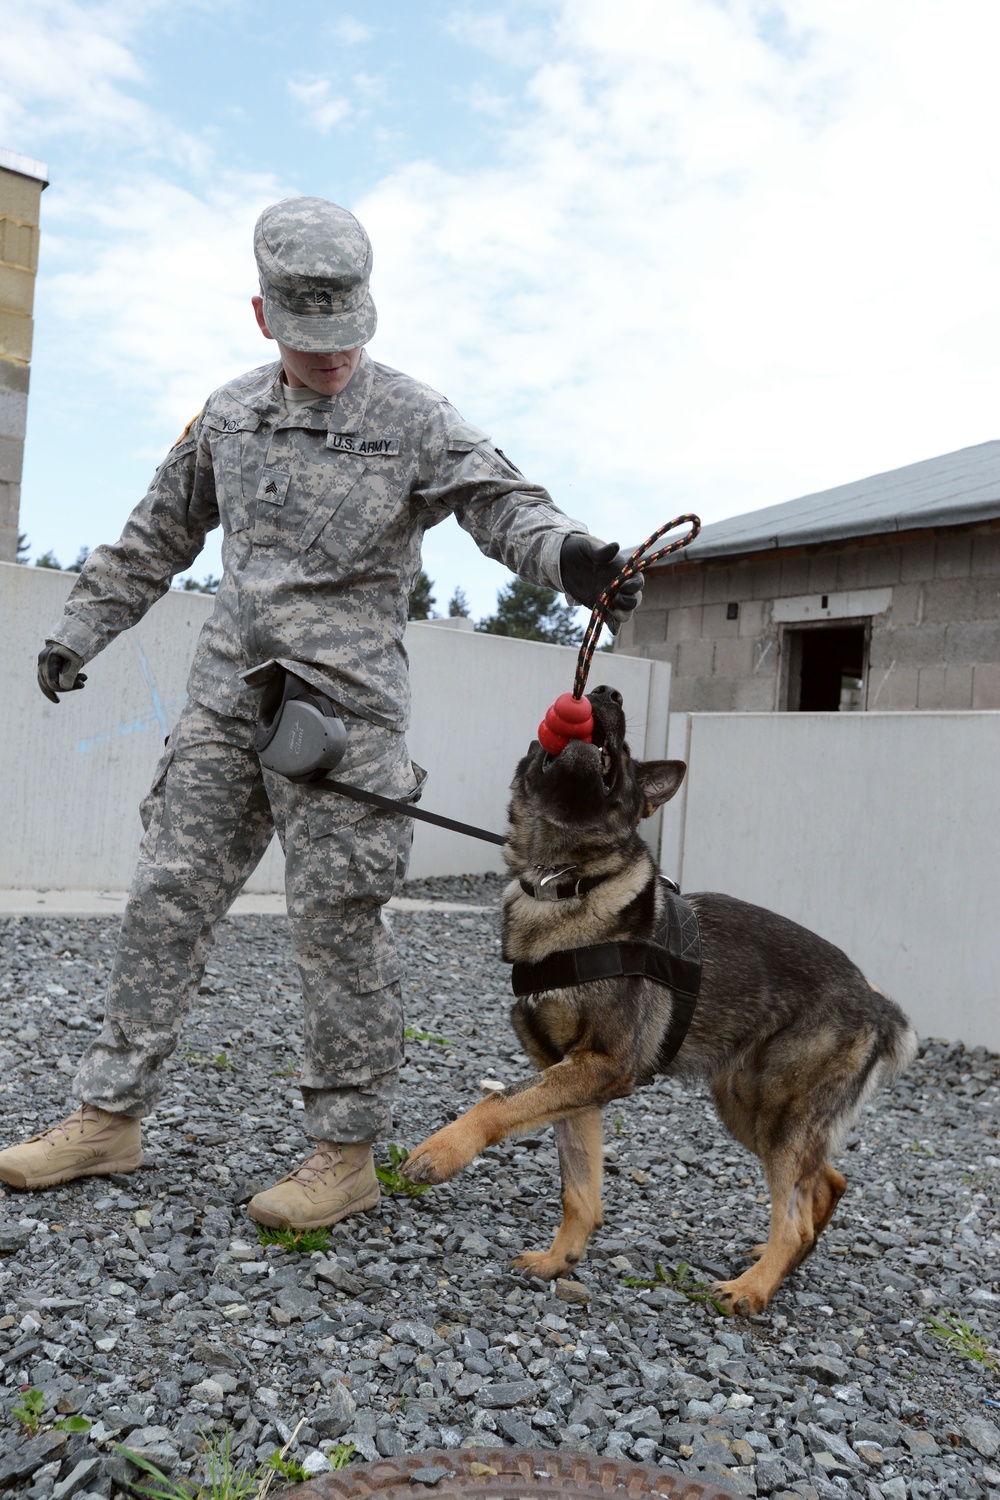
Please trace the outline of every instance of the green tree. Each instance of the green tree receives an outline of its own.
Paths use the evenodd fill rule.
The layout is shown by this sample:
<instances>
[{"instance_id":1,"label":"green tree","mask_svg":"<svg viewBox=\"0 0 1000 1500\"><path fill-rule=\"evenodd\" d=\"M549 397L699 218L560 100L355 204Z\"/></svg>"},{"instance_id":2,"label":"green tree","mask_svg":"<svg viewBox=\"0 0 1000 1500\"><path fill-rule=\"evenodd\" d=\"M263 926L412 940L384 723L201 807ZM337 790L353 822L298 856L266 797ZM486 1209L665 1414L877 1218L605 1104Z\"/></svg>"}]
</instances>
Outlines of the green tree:
<instances>
[{"instance_id":1,"label":"green tree","mask_svg":"<svg viewBox=\"0 0 1000 1500\"><path fill-rule=\"evenodd\" d=\"M18 533L17 541L16 562L20 564L26 564L28 561L28 556L30 549L30 544L26 533Z\"/></svg>"},{"instance_id":2,"label":"green tree","mask_svg":"<svg viewBox=\"0 0 1000 1500\"><path fill-rule=\"evenodd\" d=\"M34 565L39 568L58 570L62 570L61 565L51 549L36 559Z\"/></svg>"},{"instance_id":3,"label":"green tree","mask_svg":"<svg viewBox=\"0 0 1000 1500\"><path fill-rule=\"evenodd\" d=\"M68 567L66 571L77 573L81 572L90 555L90 549L86 546L82 546L79 551L74 563Z\"/></svg>"},{"instance_id":4,"label":"green tree","mask_svg":"<svg viewBox=\"0 0 1000 1500\"><path fill-rule=\"evenodd\" d=\"M217 593L221 579L209 574L200 582L190 577L184 579L181 587L182 591L203 593L213 595Z\"/></svg>"},{"instance_id":5,"label":"green tree","mask_svg":"<svg viewBox=\"0 0 1000 1500\"><path fill-rule=\"evenodd\" d=\"M463 590L457 587L448 605L448 617L453 618L467 618L471 615L467 598Z\"/></svg>"},{"instance_id":6,"label":"green tree","mask_svg":"<svg viewBox=\"0 0 1000 1500\"><path fill-rule=\"evenodd\" d=\"M496 614L477 623L476 629L482 632L563 645L579 646L584 632L576 622L576 607L560 603L558 594L550 588L516 578L499 591Z\"/></svg>"},{"instance_id":7,"label":"green tree","mask_svg":"<svg viewBox=\"0 0 1000 1500\"><path fill-rule=\"evenodd\" d=\"M422 568L416 578L409 595L408 610L408 620L425 620L436 618L433 608L436 600L432 593L433 584Z\"/></svg>"}]
</instances>

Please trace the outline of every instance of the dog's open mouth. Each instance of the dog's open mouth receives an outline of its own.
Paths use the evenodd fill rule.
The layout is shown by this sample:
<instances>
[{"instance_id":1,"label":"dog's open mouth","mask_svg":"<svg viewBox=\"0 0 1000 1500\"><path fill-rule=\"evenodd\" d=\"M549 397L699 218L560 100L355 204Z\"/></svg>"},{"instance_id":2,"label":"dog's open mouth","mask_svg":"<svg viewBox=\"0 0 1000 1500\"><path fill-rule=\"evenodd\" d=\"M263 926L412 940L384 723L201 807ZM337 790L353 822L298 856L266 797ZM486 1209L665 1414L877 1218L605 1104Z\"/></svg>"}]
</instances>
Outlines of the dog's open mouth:
<instances>
[{"instance_id":1,"label":"dog's open mouth","mask_svg":"<svg viewBox=\"0 0 1000 1500\"><path fill-rule=\"evenodd\" d=\"M604 728L595 720L592 739L589 745L579 741L571 742L577 747L573 755L589 754L590 751L596 751L599 757L600 773L605 795L609 795L613 790L618 776L616 760L605 742ZM541 763L541 770L543 775L550 771L561 758L544 752ZM561 754L566 755L566 749Z\"/></svg>"}]
</instances>

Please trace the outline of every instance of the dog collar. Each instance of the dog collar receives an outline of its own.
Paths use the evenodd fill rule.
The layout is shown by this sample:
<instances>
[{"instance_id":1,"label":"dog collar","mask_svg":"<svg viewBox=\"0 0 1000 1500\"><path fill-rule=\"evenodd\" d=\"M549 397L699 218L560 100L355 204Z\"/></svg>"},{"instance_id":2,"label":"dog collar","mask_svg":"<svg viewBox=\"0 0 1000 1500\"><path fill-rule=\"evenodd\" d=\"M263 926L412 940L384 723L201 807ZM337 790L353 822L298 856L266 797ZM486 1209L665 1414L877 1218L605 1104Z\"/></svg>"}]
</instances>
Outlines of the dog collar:
<instances>
[{"instance_id":1,"label":"dog collar","mask_svg":"<svg viewBox=\"0 0 1000 1500\"><path fill-rule=\"evenodd\" d=\"M574 867L570 866L563 869L551 871L536 882L531 882L522 878L518 882L525 893L537 900L546 901L555 901L583 895L605 881L609 875L561 879L565 876L570 876Z\"/></svg>"}]
</instances>

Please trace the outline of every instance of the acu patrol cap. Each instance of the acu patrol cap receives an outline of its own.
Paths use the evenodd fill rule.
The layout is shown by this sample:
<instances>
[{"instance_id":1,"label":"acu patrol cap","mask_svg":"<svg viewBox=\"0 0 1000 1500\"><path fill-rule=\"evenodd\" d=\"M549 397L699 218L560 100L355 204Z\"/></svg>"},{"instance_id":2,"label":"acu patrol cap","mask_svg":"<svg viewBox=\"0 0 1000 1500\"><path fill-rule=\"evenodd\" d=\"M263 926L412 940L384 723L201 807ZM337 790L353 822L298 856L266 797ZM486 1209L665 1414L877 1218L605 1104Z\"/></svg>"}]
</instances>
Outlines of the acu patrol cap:
<instances>
[{"instance_id":1,"label":"acu patrol cap","mask_svg":"<svg viewBox=\"0 0 1000 1500\"><path fill-rule=\"evenodd\" d=\"M254 229L254 251L261 283L265 321L272 335L291 350L312 353L330 353L359 348L373 337L378 317L368 288L373 259L370 241L363 227L346 209L318 197L301 197L283 200L263 210Z\"/></svg>"}]
</instances>

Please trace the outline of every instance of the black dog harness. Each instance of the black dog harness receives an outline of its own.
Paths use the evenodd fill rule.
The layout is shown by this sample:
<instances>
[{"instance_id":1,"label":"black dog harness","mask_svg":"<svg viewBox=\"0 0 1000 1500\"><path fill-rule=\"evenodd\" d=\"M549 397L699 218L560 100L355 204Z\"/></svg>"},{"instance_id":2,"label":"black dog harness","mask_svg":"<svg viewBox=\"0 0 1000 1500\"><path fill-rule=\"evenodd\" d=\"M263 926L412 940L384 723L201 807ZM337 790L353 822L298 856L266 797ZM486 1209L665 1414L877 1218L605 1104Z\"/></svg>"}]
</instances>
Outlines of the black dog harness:
<instances>
[{"instance_id":1,"label":"black dog harness","mask_svg":"<svg viewBox=\"0 0 1000 1500\"><path fill-rule=\"evenodd\" d=\"M673 996L672 1018L659 1052L657 1072L675 1057L685 1039L697 1002L702 970L700 927L695 911L667 879L659 876L665 897L663 915L653 941L610 942L554 952L536 963L514 962L510 981L516 997L579 985L595 980L631 976L647 977L670 988Z\"/></svg>"}]
</instances>

